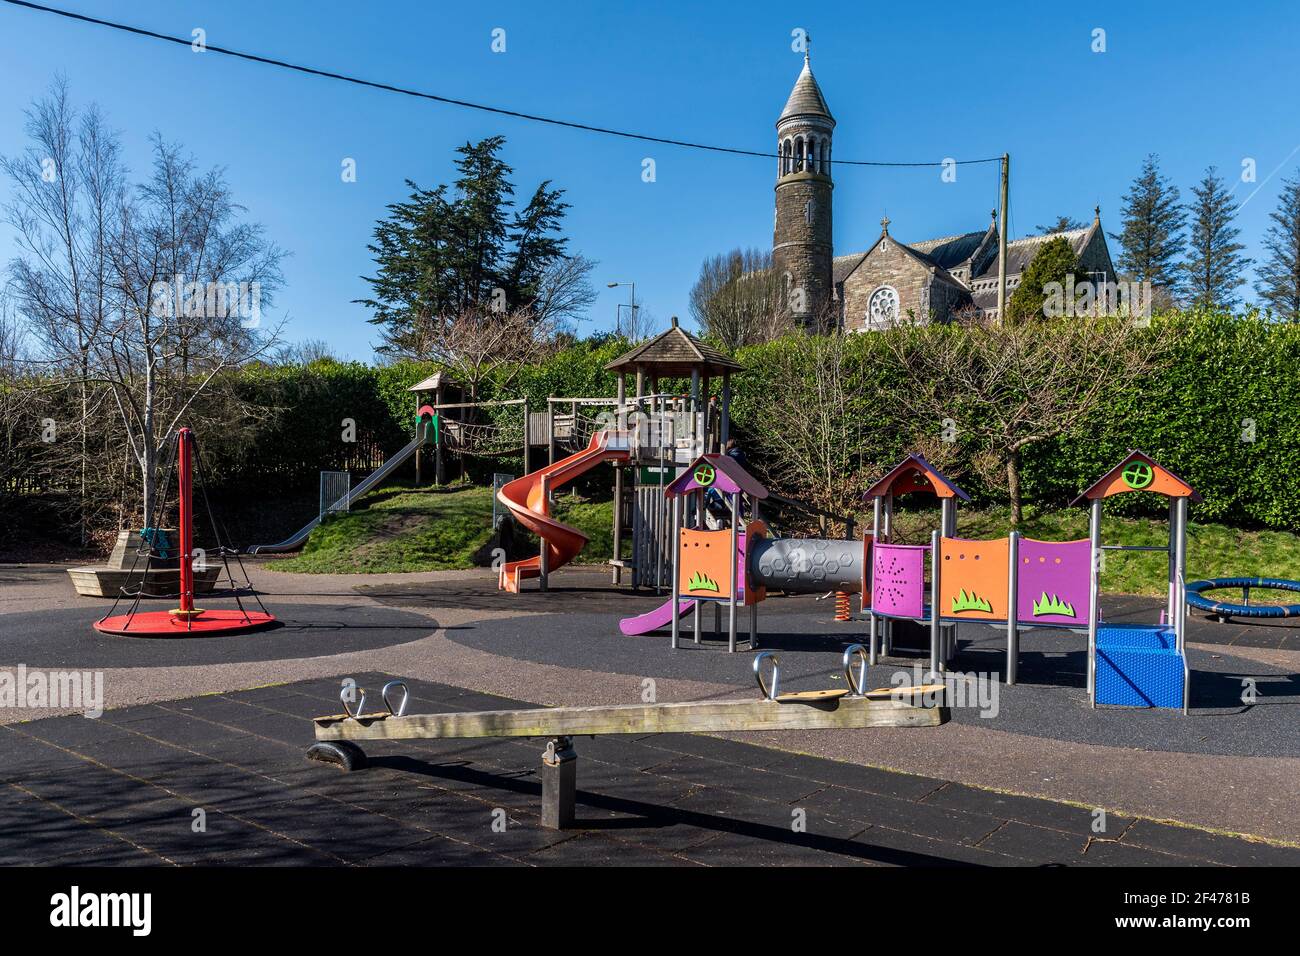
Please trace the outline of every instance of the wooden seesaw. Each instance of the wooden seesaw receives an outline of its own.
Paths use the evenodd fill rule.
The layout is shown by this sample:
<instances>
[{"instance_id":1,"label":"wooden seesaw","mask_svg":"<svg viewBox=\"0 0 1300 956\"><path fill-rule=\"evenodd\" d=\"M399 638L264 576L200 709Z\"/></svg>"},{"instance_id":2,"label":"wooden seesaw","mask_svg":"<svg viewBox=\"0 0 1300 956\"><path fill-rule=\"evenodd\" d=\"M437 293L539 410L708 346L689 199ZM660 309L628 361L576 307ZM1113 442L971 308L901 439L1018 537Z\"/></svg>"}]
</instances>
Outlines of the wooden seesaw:
<instances>
[{"instance_id":1,"label":"wooden seesaw","mask_svg":"<svg viewBox=\"0 0 1300 956\"><path fill-rule=\"evenodd\" d=\"M939 726L950 718L943 684L864 690L868 655L865 647L857 643L844 651L843 666L848 688L779 693L779 660L769 651L756 655L752 668L762 696L757 700L711 700L660 704L546 708L412 715L405 714L409 694L403 681L389 681L381 695L388 712L364 713L365 691L345 689L340 696L346 713L314 718L316 743L308 751L307 758L335 764L347 771L363 769L367 761L358 741L502 737L549 738L542 756L542 825L560 830L573 824L575 813L577 755L571 738L596 735ZM771 661L771 683L763 681L764 661ZM395 708L389 695L401 688L401 701ZM359 696L355 709L349 706L349 696Z\"/></svg>"}]
</instances>

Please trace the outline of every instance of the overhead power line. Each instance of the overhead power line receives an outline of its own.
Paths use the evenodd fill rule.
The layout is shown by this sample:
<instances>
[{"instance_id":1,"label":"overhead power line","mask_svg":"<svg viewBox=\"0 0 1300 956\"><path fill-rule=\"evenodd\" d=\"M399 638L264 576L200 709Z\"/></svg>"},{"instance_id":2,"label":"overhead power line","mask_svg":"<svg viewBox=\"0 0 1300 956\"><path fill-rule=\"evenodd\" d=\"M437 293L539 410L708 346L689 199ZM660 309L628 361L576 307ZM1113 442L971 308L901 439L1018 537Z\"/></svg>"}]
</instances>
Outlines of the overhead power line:
<instances>
[{"instance_id":1,"label":"overhead power line","mask_svg":"<svg viewBox=\"0 0 1300 956\"><path fill-rule=\"evenodd\" d=\"M397 94L528 121L628 139L712 152L772 159L778 159L780 154L738 148L706 144L621 130L568 120L553 118L444 96L294 63L205 43L205 51L314 76ZM187 47L192 47L193 39L167 35L142 28L77 13L23 0L0 0L7 4ZM874 167L937 167L945 165L945 161L931 162L894 162L843 160L831 160L832 165ZM968 165L999 162L1000 157L970 160L948 160L947 164Z\"/></svg>"}]
</instances>

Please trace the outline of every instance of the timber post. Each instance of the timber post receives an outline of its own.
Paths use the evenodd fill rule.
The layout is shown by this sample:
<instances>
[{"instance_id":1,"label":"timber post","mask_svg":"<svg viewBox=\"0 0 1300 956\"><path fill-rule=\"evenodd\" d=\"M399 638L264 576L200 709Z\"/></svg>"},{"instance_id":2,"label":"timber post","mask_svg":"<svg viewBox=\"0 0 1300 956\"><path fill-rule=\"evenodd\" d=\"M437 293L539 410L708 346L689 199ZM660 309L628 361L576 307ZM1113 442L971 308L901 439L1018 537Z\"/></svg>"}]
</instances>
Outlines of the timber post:
<instances>
[{"instance_id":1,"label":"timber post","mask_svg":"<svg viewBox=\"0 0 1300 956\"><path fill-rule=\"evenodd\" d=\"M577 756L569 736L559 736L549 740L543 753L541 774L542 784L542 825L549 829L565 829L573 825L575 816Z\"/></svg>"}]
</instances>

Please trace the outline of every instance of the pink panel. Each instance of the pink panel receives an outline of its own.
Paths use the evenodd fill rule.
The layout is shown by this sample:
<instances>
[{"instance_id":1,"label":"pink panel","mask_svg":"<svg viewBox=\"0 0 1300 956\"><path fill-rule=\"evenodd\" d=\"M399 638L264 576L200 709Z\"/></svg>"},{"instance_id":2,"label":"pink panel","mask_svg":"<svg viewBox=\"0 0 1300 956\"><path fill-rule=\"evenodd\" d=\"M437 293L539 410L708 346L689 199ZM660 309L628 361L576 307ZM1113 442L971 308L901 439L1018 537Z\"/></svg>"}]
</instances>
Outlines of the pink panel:
<instances>
[{"instance_id":1,"label":"pink panel","mask_svg":"<svg viewBox=\"0 0 1300 956\"><path fill-rule=\"evenodd\" d=\"M872 607L877 613L901 617L920 618L924 615L925 576L924 569L928 546L874 544L873 549Z\"/></svg>"},{"instance_id":2,"label":"pink panel","mask_svg":"<svg viewBox=\"0 0 1300 956\"><path fill-rule=\"evenodd\" d=\"M1065 542L1044 542L1022 537L1019 546L1017 605L1018 620L1023 623L1087 625L1090 578L1090 543L1087 539Z\"/></svg>"}]
</instances>

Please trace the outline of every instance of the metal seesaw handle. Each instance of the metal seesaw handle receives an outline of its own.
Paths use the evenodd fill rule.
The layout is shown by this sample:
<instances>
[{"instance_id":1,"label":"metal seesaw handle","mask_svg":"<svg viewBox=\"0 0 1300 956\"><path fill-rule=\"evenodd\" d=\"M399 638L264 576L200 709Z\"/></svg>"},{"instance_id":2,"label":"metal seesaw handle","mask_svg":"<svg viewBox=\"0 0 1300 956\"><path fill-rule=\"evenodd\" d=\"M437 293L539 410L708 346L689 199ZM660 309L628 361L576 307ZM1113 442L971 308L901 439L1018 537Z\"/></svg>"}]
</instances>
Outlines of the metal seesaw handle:
<instances>
[{"instance_id":1,"label":"metal seesaw handle","mask_svg":"<svg viewBox=\"0 0 1300 956\"><path fill-rule=\"evenodd\" d=\"M340 698L347 716L353 719L359 719L364 710L366 699L366 691L361 688L355 688L355 693L359 695L359 701L354 712L349 705L349 693L351 688L344 686L340 692Z\"/></svg>"},{"instance_id":2,"label":"metal seesaw handle","mask_svg":"<svg viewBox=\"0 0 1300 956\"><path fill-rule=\"evenodd\" d=\"M775 701L777 697L779 678L779 659L775 654L769 651L763 651L756 655L753 661L753 672L761 693L765 699ZM763 660L770 659L772 672L770 686L764 683L762 672Z\"/></svg>"},{"instance_id":3,"label":"metal seesaw handle","mask_svg":"<svg viewBox=\"0 0 1300 956\"><path fill-rule=\"evenodd\" d=\"M844 675L852 696L863 696L866 691L866 679L869 657L866 647L861 644L853 644L844 651L842 662ZM856 654L859 662L856 671L853 666L853 659Z\"/></svg>"},{"instance_id":4,"label":"metal seesaw handle","mask_svg":"<svg viewBox=\"0 0 1300 956\"><path fill-rule=\"evenodd\" d=\"M409 690L405 682L399 679L390 681L383 686L381 696L391 716L404 717L409 700ZM400 704L395 711L389 697L390 690L401 687L402 695Z\"/></svg>"}]
</instances>

